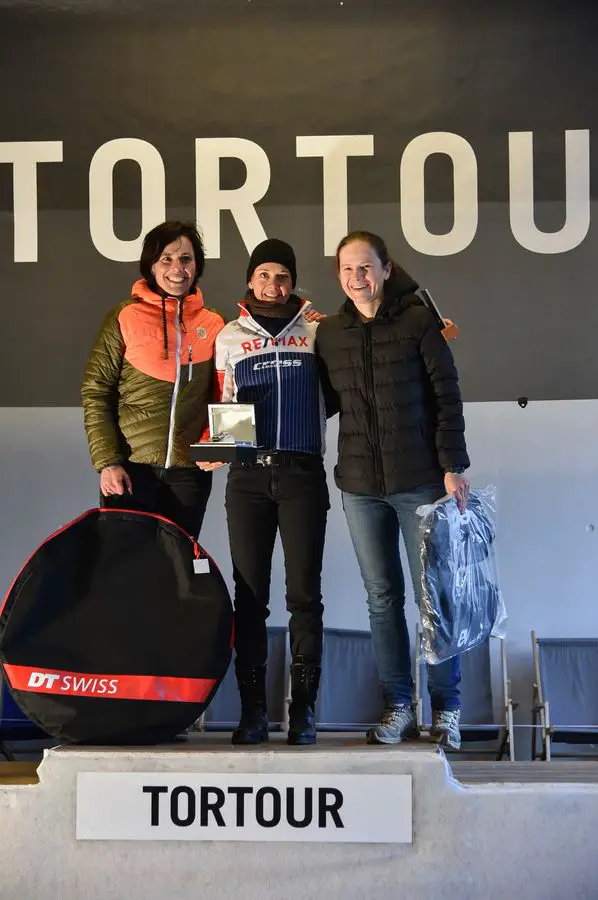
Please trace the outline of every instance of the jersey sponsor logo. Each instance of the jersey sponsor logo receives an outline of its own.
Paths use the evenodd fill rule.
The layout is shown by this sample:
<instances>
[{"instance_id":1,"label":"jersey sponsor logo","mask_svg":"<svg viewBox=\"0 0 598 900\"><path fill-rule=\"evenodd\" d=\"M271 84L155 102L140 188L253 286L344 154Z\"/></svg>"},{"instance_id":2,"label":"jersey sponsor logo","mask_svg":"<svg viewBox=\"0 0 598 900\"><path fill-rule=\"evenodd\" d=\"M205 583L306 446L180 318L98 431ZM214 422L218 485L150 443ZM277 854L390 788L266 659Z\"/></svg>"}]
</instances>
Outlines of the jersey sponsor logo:
<instances>
[{"instance_id":1,"label":"jersey sponsor logo","mask_svg":"<svg viewBox=\"0 0 598 900\"><path fill-rule=\"evenodd\" d=\"M262 338L256 338L250 341L242 341L241 347L245 353L261 350L267 347L300 347L308 349L308 336L296 336L291 335L276 339L272 337Z\"/></svg>"},{"instance_id":2,"label":"jersey sponsor logo","mask_svg":"<svg viewBox=\"0 0 598 900\"><path fill-rule=\"evenodd\" d=\"M253 367L254 372L266 369L297 367L302 367L302 360L298 359L274 359L255 363Z\"/></svg>"}]
</instances>

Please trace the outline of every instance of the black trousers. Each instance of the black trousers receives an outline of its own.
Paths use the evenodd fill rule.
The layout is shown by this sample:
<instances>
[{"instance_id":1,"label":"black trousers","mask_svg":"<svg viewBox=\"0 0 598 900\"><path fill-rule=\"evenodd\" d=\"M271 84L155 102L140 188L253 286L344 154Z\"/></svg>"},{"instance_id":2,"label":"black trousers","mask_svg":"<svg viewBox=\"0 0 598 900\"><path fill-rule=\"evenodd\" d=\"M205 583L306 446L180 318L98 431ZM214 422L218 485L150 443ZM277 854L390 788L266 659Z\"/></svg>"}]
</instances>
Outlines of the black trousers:
<instances>
[{"instance_id":1,"label":"black trousers","mask_svg":"<svg viewBox=\"0 0 598 900\"><path fill-rule=\"evenodd\" d=\"M194 538L198 537L203 521L212 486L212 473L203 472L197 467L166 468L159 466L126 462L124 466L132 481L132 494L100 496L100 504L101 508L122 509L130 509L159 514L173 521Z\"/></svg>"},{"instance_id":2,"label":"black trousers","mask_svg":"<svg viewBox=\"0 0 598 900\"><path fill-rule=\"evenodd\" d=\"M308 458L305 465L257 466L231 465L226 486L226 509L235 588L235 647L238 665L263 665L267 659L267 623L272 559L276 534L279 529L283 548L286 580L286 605L290 615L289 627L292 657L304 656L319 664L322 652L323 610L321 591L321 574L329 497L323 463L318 457Z\"/></svg>"}]
</instances>

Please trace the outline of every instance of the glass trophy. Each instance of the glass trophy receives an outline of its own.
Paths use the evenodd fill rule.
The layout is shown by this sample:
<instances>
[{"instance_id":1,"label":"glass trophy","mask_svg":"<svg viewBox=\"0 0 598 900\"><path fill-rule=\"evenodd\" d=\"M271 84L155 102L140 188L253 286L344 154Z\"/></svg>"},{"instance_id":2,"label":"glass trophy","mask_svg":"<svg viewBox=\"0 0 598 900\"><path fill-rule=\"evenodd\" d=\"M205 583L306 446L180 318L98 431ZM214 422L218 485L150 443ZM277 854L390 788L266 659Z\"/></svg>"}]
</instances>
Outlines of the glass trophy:
<instances>
[{"instance_id":1,"label":"glass trophy","mask_svg":"<svg viewBox=\"0 0 598 900\"><path fill-rule=\"evenodd\" d=\"M208 405L208 412L210 436L209 440L192 444L190 448L190 458L195 462L254 462L257 457L257 447L255 421L255 406L251 403L222 403Z\"/></svg>"}]
</instances>

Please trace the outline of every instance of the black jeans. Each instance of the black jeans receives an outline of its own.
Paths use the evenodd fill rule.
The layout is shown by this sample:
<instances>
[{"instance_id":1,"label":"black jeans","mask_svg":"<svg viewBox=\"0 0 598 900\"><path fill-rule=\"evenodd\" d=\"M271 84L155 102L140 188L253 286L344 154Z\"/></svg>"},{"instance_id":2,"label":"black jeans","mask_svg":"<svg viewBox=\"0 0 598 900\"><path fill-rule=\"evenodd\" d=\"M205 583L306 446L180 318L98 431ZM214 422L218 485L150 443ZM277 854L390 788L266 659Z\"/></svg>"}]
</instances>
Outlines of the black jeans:
<instances>
[{"instance_id":1,"label":"black jeans","mask_svg":"<svg viewBox=\"0 0 598 900\"><path fill-rule=\"evenodd\" d=\"M239 665L264 665L267 659L267 642L266 621L269 615L268 609L272 558L276 534L279 528L283 548L286 579L286 605L290 615L289 627L292 657L303 656L319 664L322 652L323 610L321 591L321 574L329 497L323 463L318 457L309 457L304 465L252 466L231 465L226 486L226 509L235 588L235 648Z\"/></svg>"},{"instance_id":2,"label":"black jeans","mask_svg":"<svg viewBox=\"0 0 598 900\"><path fill-rule=\"evenodd\" d=\"M176 523L192 537L197 538L201 529L212 486L212 473L203 472L197 467L166 468L159 466L126 462L124 466L132 481L132 494L100 496L100 507L112 509L130 509L159 514Z\"/></svg>"}]
</instances>

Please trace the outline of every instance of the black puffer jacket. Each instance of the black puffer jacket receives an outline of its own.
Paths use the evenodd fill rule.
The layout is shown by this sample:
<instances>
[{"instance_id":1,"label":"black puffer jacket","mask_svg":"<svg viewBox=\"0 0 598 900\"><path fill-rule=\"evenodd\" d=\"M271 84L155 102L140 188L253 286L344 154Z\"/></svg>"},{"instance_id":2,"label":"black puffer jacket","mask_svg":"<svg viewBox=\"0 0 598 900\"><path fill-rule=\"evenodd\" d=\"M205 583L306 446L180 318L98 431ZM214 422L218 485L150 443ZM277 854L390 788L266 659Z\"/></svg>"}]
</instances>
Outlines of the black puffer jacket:
<instances>
[{"instance_id":1,"label":"black puffer jacket","mask_svg":"<svg viewBox=\"0 0 598 900\"><path fill-rule=\"evenodd\" d=\"M338 458L335 474L337 486L346 492L382 496L407 491L429 483L441 483L444 472L469 466L464 434L464 421L457 373L451 352L432 314L415 293L419 286L399 267L374 320L362 322L352 301L348 298L338 314L319 323L316 345L329 413L340 411Z\"/></svg>"}]
</instances>

